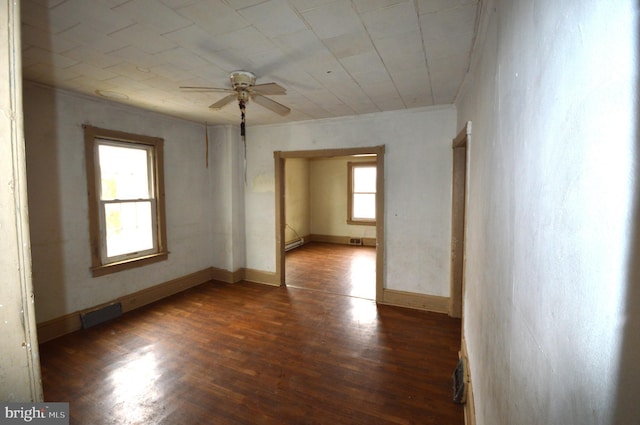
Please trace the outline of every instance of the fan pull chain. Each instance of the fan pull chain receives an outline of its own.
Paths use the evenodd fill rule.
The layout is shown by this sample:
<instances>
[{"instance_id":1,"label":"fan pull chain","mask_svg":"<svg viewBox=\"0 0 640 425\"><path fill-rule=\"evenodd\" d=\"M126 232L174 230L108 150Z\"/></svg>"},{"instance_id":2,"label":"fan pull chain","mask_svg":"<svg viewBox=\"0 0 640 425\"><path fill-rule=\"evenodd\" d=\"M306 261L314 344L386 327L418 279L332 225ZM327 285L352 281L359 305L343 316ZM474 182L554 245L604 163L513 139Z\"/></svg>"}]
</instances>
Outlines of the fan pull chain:
<instances>
[{"instance_id":1,"label":"fan pull chain","mask_svg":"<svg viewBox=\"0 0 640 425\"><path fill-rule=\"evenodd\" d=\"M206 148L205 159L206 167L208 170L209 162L209 145L208 130L208 126L206 120L205 123L205 140Z\"/></svg>"},{"instance_id":2,"label":"fan pull chain","mask_svg":"<svg viewBox=\"0 0 640 425\"><path fill-rule=\"evenodd\" d=\"M246 106L244 100L239 100L239 107L241 111L241 136L243 143L244 165L244 178L245 186L247 183L247 158L246 141L245 118L245 112Z\"/></svg>"}]
</instances>

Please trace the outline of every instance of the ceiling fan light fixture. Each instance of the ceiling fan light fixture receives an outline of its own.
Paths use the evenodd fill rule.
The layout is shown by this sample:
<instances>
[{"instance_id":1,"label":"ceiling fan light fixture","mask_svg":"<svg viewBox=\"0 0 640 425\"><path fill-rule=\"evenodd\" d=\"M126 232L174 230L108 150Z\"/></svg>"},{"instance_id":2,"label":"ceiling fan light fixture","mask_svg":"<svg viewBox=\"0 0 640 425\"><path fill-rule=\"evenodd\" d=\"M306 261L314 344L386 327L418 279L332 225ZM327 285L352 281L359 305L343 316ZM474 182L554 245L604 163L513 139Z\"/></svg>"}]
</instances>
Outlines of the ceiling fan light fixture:
<instances>
[{"instance_id":1,"label":"ceiling fan light fixture","mask_svg":"<svg viewBox=\"0 0 640 425\"><path fill-rule=\"evenodd\" d=\"M230 72L230 78L233 89L239 88L244 89L254 86L256 81L256 77L253 73L246 71L240 70Z\"/></svg>"}]
</instances>

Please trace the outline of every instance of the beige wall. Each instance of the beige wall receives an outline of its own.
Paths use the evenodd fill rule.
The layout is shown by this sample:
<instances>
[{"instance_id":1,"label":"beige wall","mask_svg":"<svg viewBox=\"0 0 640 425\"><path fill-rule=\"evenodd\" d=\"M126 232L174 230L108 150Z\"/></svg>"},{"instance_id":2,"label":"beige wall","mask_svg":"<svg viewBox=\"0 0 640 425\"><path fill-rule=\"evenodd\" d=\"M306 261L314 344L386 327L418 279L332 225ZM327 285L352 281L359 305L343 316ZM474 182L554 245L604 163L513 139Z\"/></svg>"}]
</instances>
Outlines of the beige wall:
<instances>
[{"instance_id":1,"label":"beige wall","mask_svg":"<svg viewBox=\"0 0 640 425\"><path fill-rule=\"evenodd\" d=\"M310 234L310 189L309 160L305 159L291 158L285 161L285 242L289 242L300 237L304 237Z\"/></svg>"},{"instance_id":2,"label":"beige wall","mask_svg":"<svg viewBox=\"0 0 640 425\"><path fill-rule=\"evenodd\" d=\"M355 162L362 162L371 161L371 158L340 157L342 158L331 158L315 159L310 162L310 203L311 207L310 212L311 230L312 234L331 236L345 236L375 238L376 234L375 226L352 225L347 223L348 169L347 163L350 161Z\"/></svg>"}]
</instances>

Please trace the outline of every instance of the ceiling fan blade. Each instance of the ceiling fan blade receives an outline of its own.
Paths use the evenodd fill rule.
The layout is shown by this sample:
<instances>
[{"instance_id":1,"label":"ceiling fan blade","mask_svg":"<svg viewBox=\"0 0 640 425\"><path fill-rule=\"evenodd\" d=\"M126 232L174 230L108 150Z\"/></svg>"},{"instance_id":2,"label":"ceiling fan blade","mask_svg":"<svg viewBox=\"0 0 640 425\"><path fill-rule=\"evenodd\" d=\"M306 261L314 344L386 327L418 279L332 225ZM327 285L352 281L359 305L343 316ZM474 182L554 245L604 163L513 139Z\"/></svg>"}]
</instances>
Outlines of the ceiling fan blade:
<instances>
[{"instance_id":1,"label":"ceiling fan blade","mask_svg":"<svg viewBox=\"0 0 640 425\"><path fill-rule=\"evenodd\" d=\"M286 94L286 89L278 84L273 82L271 83L259 84L252 86L252 90L259 94L266 95L282 95Z\"/></svg>"},{"instance_id":2,"label":"ceiling fan blade","mask_svg":"<svg viewBox=\"0 0 640 425\"><path fill-rule=\"evenodd\" d=\"M185 90L187 90L191 92L230 92L228 93L234 92L234 90L229 88L206 87L196 86L181 86L178 88Z\"/></svg>"},{"instance_id":3,"label":"ceiling fan blade","mask_svg":"<svg viewBox=\"0 0 640 425\"><path fill-rule=\"evenodd\" d=\"M237 98L237 94L230 94L221 99L208 107L211 109L220 109Z\"/></svg>"},{"instance_id":4,"label":"ceiling fan blade","mask_svg":"<svg viewBox=\"0 0 640 425\"><path fill-rule=\"evenodd\" d=\"M284 116L288 114L292 110L286 106L279 103L269 98L263 96L259 93L254 93L253 100L258 104L274 112Z\"/></svg>"}]
</instances>

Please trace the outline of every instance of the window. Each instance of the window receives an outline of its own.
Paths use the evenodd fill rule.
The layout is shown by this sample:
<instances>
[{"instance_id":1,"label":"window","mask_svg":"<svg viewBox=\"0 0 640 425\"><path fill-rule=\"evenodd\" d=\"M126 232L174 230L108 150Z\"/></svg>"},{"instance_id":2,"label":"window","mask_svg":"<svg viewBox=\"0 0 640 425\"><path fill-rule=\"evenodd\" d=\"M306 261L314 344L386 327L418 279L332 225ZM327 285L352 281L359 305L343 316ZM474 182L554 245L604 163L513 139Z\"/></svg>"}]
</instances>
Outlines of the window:
<instances>
[{"instance_id":1,"label":"window","mask_svg":"<svg viewBox=\"0 0 640 425\"><path fill-rule=\"evenodd\" d=\"M92 272L95 277L167 259L168 255L167 251L164 200L163 171L163 139L84 126L89 207Z\"/></svg>"},{"instance_id":2,"label":"window","mask_svg":"<svg viewBox=\"0 0 640 425\"><path fill-rule=\"evenodd\" d=\"M348 162L348 223L353 224L376 225L376 174L377 168L375 162Z\"/></svg>"}]
</instances>

